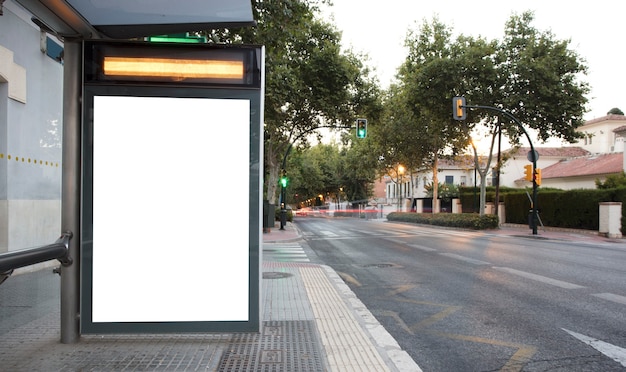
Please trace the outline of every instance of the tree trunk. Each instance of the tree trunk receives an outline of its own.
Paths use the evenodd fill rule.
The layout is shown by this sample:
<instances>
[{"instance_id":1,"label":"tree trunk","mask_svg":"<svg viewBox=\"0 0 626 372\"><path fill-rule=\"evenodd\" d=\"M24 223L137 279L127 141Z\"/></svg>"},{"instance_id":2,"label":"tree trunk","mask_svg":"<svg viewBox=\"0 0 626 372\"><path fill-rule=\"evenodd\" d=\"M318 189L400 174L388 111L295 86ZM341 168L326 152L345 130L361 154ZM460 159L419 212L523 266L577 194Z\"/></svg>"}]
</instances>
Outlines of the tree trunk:
<instances>
[{"instance_id":1,"label":"tree trunk","mask_svg":"<svg viewBox=\"0 0 626 372\"><path fill-rule=\"evenodd\" d=\"M487 159L487 161L484 169L481 169L478 154L477 149L472 142L472 146L474 153L475 168L477 169L480 176L480 186L479 209L479 213L482 217L485 213L486 201L486 177L488 173L490 167L495 140L495 132L492 137L490 149L490 153Z\"/></svg>"},{"instance_id":2,"label":"tree trunk","mask_svg":"<svg viewBox=\"0 0 626 372\"><path fill-rule=\"evenodd\" d=\"M266 195L270 205L277 205L278 184L280 169L277 165L270 165L268 168L268 175Z\"/></svg>"},{"instance_id":3,"label":"tree trunk","mask_svg":"<svg viewBox=\"0 0 626 372\"><path fill-rule=\"evenodd\" d=\"M481 217L485 214L486 204L486 179L487 171L488 167L484 170L479 170L480 180L480 188L479 209L479 213Z\"/></svg>"},{"instance_id":4,"label":"tree trunk","mask_svg":"<svg viewBox=\"0 0 626 372\"><path fill-rule=\"evenodd\" d=\"M267 170L267 175L268 179L265 180L266 190L266 197L270 205L277 205L277 194L280 171L279 163L276 158L274 149L267 145L266 150L266 154L265 158L266 162L265 166Z\"/></svg>"}]
</instances>

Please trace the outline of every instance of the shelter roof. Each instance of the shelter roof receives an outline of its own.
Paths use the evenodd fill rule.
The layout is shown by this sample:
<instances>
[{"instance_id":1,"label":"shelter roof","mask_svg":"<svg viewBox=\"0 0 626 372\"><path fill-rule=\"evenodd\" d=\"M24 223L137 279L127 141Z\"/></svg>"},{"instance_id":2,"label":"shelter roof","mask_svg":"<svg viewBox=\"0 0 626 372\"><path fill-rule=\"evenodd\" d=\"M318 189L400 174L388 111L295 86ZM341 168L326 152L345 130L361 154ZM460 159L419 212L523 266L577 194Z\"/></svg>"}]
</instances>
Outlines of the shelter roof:
<instances>
[{"instance_id":1,"label":"shelter roof","mask_svg":"<svg viewBox=\"0 0 626 372\"><path fill-rule=\"evenodd\" d=\"M63 38L90 39L106 38L115 39L126 39L227 27L238 27L254 25L251 0L160 0L140 1L118 0L15 0L34 15L33 21L46 31Z\"/></svg>"}]
</instances>

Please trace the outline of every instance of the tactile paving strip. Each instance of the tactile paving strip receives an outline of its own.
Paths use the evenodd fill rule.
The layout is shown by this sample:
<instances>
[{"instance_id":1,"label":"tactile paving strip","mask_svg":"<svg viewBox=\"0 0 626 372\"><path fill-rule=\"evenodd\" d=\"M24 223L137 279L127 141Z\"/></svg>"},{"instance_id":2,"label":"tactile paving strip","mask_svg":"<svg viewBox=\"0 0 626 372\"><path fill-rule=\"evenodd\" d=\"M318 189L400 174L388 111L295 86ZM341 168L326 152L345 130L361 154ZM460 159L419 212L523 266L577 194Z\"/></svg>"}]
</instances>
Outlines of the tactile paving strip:
<instances>
[{"instance_id":1,"label":"tactile paving strip","mask_svg":"<svg viewBox=\"0 0 626 372\"><path fill-rule=\"evenodd\" d=\"M314 321L271 321L263 323L262 333L243 333L233 335L232 341L223 354L217 371L224 372L257 371L264 372L321 371L326 370L320 348Z\"/></svg>"}]
</instances>

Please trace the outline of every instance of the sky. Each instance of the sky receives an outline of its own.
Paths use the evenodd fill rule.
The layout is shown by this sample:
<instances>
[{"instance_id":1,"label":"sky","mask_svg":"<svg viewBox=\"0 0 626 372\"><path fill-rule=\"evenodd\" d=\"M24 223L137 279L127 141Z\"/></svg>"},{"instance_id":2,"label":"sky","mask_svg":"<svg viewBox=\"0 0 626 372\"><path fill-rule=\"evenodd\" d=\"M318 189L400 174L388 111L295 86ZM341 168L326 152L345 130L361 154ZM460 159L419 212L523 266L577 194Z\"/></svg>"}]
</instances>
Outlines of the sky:
<instances>
[{"instance_id":1,"label":"sky","mask_svg":"<svg viewBox=\"0 0 626 372\"><path fill-rule=\"evenodd\" d=\"M374 68L382 86L387 87L407 54L403 44L408 29L417 30L424 20L430 21L435 15L443 23L451 28L454 33L503 40L505 24L512 14L520 14L525 11L533 11L535 15L533 26L541 31L551 31L558 40L571 40L569 48L577 52L586 62L588 74L582 79L590 84L591 91L588 97L589 101L584 119L589 120L604 116L610 109L617 107L626 112L626 76L624 65L626 55L624 37L623 20L626 15L626 2L601 0L574 3L570 2L550 0L497 1L489 0L459 1L441 0L434 1L394 0L377 1L333 0L333 7L323 10L322 14L342 32L342 44L344 48L352 48L354 52L367 54L369 58L368 65Z\"/></svg>"}]
</instances>

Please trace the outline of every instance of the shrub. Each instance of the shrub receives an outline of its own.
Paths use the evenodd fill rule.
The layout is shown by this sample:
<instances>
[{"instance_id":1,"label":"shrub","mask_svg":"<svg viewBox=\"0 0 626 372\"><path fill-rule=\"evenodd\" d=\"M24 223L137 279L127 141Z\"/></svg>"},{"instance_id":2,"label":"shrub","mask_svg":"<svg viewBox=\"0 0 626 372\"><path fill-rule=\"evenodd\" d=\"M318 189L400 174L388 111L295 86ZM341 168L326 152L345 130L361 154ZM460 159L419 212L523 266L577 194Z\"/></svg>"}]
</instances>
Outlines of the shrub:
<instances>
[{"instance_id":1,"label":"shrub","mask_svg":"<svg viewBox=\"0 0 626 372\"><path fill-rule=\"evenodd\" d=\"M431 214L427 213L394 212L387 215L387 220L391 221L406 222L431 225L472 229L477 230L498 228L498 217L494 215L486 215L480 216L479 214L467 213L456 214L444 213Z\"/></svg>"},{"instance_id":2,"label":"shrub","mask_svg":"<svg viewBox=\"0 0 626 372\"><path fill-rule=\"evenodd\" d=\"M293 222L293 213L292 209L289 208L285 211L287 211L286 216L286 221ZM281 211L280 207L276 206L275 211L275 221L280 221L281 219Z\"/></svg>"}]
</instances>

